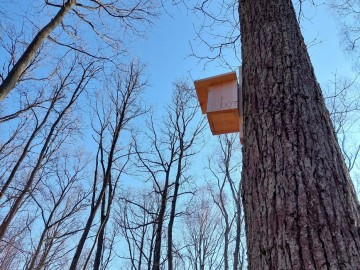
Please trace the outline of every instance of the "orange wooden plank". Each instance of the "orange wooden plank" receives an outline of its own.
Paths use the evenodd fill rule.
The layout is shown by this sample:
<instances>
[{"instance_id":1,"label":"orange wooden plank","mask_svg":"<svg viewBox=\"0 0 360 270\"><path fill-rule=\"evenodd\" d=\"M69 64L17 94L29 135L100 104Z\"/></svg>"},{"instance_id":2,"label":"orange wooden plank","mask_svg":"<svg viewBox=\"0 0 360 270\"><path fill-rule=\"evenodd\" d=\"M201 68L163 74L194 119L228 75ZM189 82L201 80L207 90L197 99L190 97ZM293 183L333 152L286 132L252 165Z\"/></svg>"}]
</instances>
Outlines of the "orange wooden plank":
<instances>
[{"instance_id":1,"label":"orange wooden plank","mask_svg":"<svg viewBox=\"0 0 360 270\"><path fill-rule=\"evenodd\" d=\"M211 77L198 80L194 81L195 88L197 93L198 99L201 107L202 113L206 113L207 102L208 98L208 88L211 86L222 83L234 80L237 80L236 74L235 70L234 72L227 73Z\"/></svg>"}]
</instances>

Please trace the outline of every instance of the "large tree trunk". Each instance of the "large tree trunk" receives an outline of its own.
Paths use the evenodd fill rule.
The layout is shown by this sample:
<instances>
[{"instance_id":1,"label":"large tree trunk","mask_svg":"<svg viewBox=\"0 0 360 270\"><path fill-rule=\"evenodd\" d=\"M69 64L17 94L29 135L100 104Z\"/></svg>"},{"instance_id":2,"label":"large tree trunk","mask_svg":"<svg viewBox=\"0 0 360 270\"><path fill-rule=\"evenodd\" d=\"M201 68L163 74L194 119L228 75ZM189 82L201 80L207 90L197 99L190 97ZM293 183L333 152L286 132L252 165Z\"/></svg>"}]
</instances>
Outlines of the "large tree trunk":
<instances>
[{"instance_id":1,"label":"large tree trunk","mask_svg":"<svg viewBox=\"0 0 360 270\"><path fill-rule=\"evenodd\" d=\"M249 269L360 269L360 243L358 202L347 170L318 84L298 25L291 0L239 0L239 6L242 40L244 105L245 125L242 178L243 184L243 202L245 210Z\"/></svg>"}]
</instances>

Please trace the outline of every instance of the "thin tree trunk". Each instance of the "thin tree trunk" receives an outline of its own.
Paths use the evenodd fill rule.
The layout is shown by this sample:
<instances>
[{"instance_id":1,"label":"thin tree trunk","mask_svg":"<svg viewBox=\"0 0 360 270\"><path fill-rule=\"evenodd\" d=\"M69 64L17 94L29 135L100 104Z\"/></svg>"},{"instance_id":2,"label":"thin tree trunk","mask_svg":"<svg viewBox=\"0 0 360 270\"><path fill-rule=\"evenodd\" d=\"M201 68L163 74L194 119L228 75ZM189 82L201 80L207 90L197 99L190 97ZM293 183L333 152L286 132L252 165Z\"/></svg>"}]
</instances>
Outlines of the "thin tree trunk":
<instances>
[{"instance_id":1,"label":"thin tree trunk","mask_svg":"<svg viewBox=\"0 0 360 270\"><path fill-rule=\"evenodd\" d=\"M55 97L48 109L43 119L40 124L37 125L32 133L25 146L20 156L12 170L7 180L1 189L0 194L0 200L5 194L5 193L10 185L14 179L16 174L17 173L20 166L27 155L33 141L36 137L36 136L42 128L47 121L50 114L55 104L56 98L57 97Z\"/></svg>"},{"instance_id":2,"label":"thin tree trunk","mask_svg":"<svg viewBox=\"0 0 360 270\"><path fill-rule=\"evenodd\" d=\"M144 252L143 249L144 249L145 235L145 228L143 228L142 233L140 244L139 251L138 268L136 268L140 270L142 265L142 260Z\"/></svg>"},{"instance_id":3,"label":"thin tree trunk","mask_svg":"<svg viewBox=\"0 0 360 270\"><path fill-rule=\"evenodd\" d=\"M36 52L44 41L56 27L60 24L64 17L71 8L75 5L76 1L74 0L68 0L60 9L54 18L45 26L39 31L25 51L10 71L5 79L0 86L0 101L4 99L9 92L15 87L18 81L22 76L24 71L34 56Z\"/></svg>"},{"instance_id":4,"label":"thin tree trunk","mask_svg":"<svg viewBox=\"0 0 360 270\"><path fill-rule=\"evenodd\" d=\"M3 238L9 227L20 206L24 199L25 195L27 195L31 188L37 174L40 168L46 153L53 137L55 131L58 125L65 114L70 107L72 103L71 101L64 110L60 114L53 124L47 136L43 146L39 154L38 158L34 167L22 190L16 199L9 212L4 220L0 226L0 239L4 239ZM53 102L49 108L53 108L54 103ZM45 118L49 117L47 115Z\"/></svg>"},{"instance_id":5,"label":"thin tree trunk","mask_svg":"<svg viewBox=\"0 0 360 270\"><path fill-rule=\"evenodd\" d=\"M176 175L174 191L171 205L171 209L168 226L168 239L167 254L168 266L168 270L172 270L173 268L173 248L172 250L173 242L173 227L175 219L176 211L176 206L177 202L181 176L182 172L182 161L184 153L184 149L183 140L184 139L180 138L180 149L179 158L177 164L177 173Z\"/></svg>"},{"instance_id":6,"label":"thin tree trunk","mask_svg":"<svg viewBox=\"0 0 360 270\"><path fill-rule=\"evenodd\" d=\"M108 194L108 202L106 205L106 199L105 195L102 201L101 218L101 223L97 244L97 249L94 262L94 270L99 270L100 268L103 253L104 249L105 231L105 228L107 223L109 219L111 209L112 201L114 195L115 189L113 192L112 186L111 179L109 183L108 182L109 187Z\"/></svg>"},{"instance_id":7,"label":"thin tree trunk","mask_svg":"<svg viewBox=\"0 0 360 270\"><path fill-rule=\"evenodd\" d=\"M90 231L92 224L98 209L105 194L107 185L106 183L103 185L95 204L91 209L90 214L87 221L82 235L77 246L76 250L71 263L69 270L75 270L77 269L77 265L88 235Z\"/></svg>"},{"instance_id":8,"label":"thin tree trunk","mask_svg":"<svg viewBox=\"0 0 360 270\"><path fill-rule=\"evenodd\" d=\"M219 202L218 202L214 199L215 202L218 206L221 212L222 216L223 219L225 223L224 234L224 247L223 251L224 265L224 270L228 270L229 268L228 249L229 251L229 238L230 228L229 217L224 201L225 200L224 195L224 190L225 182L226 178L224 180L219 187ZM230 180L229 173L226 177L230 182ZM228 169L229 164L226 164L226 165ZM228 157L227 160L229 160Z\"/></svg>"},{"instance_id":9,"label":"thin tree trunk","mask_svg":"<svg viewBox=\"0 0 360 270\"><path fill-rule=\"evenodd\" d=\"M229 236L230 228L228 220L227 220L228 218L226 217L224 237L224 249L223 253L224 259L224 270L229 270L229 258L228 254L229 250Z\"/></svg>"},{"instance_id":10,"label":"thin tree trunk","mask_svg":"<svg viewBox=\"0 0 360 270\"><path fill-rule=\"evenodd\" d=\"M157 224L156 228L156 232L154 250L154 257L153 270L160 270L161 252L162 235L162 231L165 214L167 201L168 185L168 176L169 178L168 174L166 177L167 179L164 186L164 190L162 192L161 204L159 213L156 224Z\"/></svg>"},{"instance_id":11,"label":"thin tree trunk","mask_svg":"<svg viewBox=\"0 0 360 270\"><path fill-rule=\"evenodd\" d=\"M239 184L236 200L236 209L237 213L236 220L236 232L235 245L233 257L234 262L233 265L233 270L243 269L241 268L243 267L239 268L239 265L240 249L241 237L241 231L242 217L241 198L241 183L239 180Z\"/></svg>"},{"instance_id":12,"label":"thin tree trunk","mask_svg":"<svg viewBox=\"0 0 360 270\"><path fill-rule=\"evenodd\" d=\"M176 210L176 205L179 187L180 186L179 181L176 181L174 191L173 199L171 205L171 209L168 226L168 233L167 250L168 270L172 270L173 268L173 247L172 249L173 243L173 227L175 218Z\"/></svg>"},{"instance_id":13,"label":"thin tree trunk","mask_svg":"<svg viewBox=\"0 0 360 270\"><path fill-rule=\"evenodd\" d=\"M95 256L94 265L94 270L100 270L101 258L103 252L104 236L105 227L106 213L106 197L104 196L102 200L101 213L101 227L99 233L97 244L97 248Z\"/></svg>"},{"instance_id":14,"label":"thin tree trunk","mask_svg":"<svg viewBox=\"0 0 360 270\"><path fill-rule=\"evenodd\" d=\"M23 200L30 190L32 186L36 176L40 168L44 158L52 142L56 136L56 130L61 121L73 104L77 99L84 89L83 83L88 84L85 81L88 70L93 64L89 64L83 71L82 76L80 80L66 105L59 114L52 125L47 136L39 154L36 162L31 172L29 177L26 181L25 185L22 190L19 194L6 217L0 226L0 239L4 239L3 238L19 208ZM49 109L44 119L46 121L50 113L62 92L62 84L59 90L53 97L52 103L49 105Z\"/></svg>"},{"instance_id":15,"label":"thin tree trunk","mask_svg":"<svg viewBox=\"0 0 360 270\"><path fill-rule=\"evenodd\" d=\"M148 254L149 254L148 258L148 262L147 269L150 270L152 265L152 257L154 248L154 244L156 236L156 224L154 224L152 230L152 235L150 243L149 251Z\"/></svg>"},{"instance_id":16,"label":"thin tree trunk","mask_svg":"<svg viewBox=\"0 0 360 270\"><path fill-rule=\"evenodd\" d=\"M33 255L30 263L28 267L26 268L30 270L35 268L36 261L40 253L41 248L43 245L44 240L48 229L49 228L45 227L42 233L36 249Z\"/></svg>"},{"instance_id":17,"label":"thin tree trunk","mask_svg":"<svg viewBox=\"0 0 360 270\"><path fill-rule=\"evenodd\" d=\"M325 106L321 90L318 84L299 28L291 0L239 0L242 45L245 130L243 151L242 189L246 223L248 259L249 269L358 269L360 264L360 243L358 202L332 126L329 114Z\"/></svg>"},{"instance_id":18,"label":"thin tree trunk","mask_svg":"<svg viewBox=\"0 0 360 270\"><path fill-rule=\"evenodd\" d=\"M45 264L46 260L48 257L50 251L54 243L55 237L54 235L50 240L49 243L45 244L45 249L40 258L37 267L34 269L39 270L44 269ZM29 269L31 269L30 267Z\"/></svg>"},{"instance_id":19,"label":"thin tree trunk","mask_svg":"<svg viewBox=\"0 0 360 270\"><path fill-rule=\"evenodd\" d=\"M117 142L124 124L126 111L130 97L132 92L128 90L124 101L118 113L119 118L114 131L110 148L109 155L107 159L106 169L104 173L104 179L102 184L102 188L96 200L95 204L93 204L83 233L80 239L70 266L69 270L77 270L77 265L88 235L90 231L93 222L96 214L105 195L108 186L111 180L111 174ZM97 173L97 168L94 177L94 195L93 200L95 200L95 196ZM104 151L102 143L99 147L99 151ZM99 165L97 163L96 167ZM100 161L103 162L103 160Z\"/></svg>"}]
</instances>

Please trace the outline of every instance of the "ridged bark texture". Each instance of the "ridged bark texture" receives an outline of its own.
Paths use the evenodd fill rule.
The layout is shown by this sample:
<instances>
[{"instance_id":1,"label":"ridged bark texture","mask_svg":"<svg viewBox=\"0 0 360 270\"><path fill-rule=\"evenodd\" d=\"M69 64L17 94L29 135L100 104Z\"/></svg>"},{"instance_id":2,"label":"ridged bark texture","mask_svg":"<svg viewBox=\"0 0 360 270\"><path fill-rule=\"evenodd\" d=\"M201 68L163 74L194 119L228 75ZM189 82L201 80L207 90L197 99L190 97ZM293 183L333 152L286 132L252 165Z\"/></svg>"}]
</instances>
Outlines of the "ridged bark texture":
<instances>
[{"instance_id":1,"label":"ridged bark texture","mask_svg":"<svg viewBox=\"0 0 360 270\"><path fill-rule=\"evenodd\" d=\"M360 243L358 202L333 129L328 111L325 106L321 90L318 84L298 25L291 0L239 0L239 6L242 40L244 106L245 126L243 153L242 189L245 212L249 269L259 270L296 269L360 269Z\"/></svg>"}]
</instances>

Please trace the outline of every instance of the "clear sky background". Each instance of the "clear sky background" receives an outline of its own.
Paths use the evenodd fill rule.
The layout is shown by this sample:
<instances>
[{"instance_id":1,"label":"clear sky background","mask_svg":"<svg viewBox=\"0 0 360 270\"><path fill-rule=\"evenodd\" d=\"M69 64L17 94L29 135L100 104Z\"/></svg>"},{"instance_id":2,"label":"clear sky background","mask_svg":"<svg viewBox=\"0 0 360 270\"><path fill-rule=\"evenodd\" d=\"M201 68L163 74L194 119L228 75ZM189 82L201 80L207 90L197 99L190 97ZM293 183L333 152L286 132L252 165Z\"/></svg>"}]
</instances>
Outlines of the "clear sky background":
<instances>
[{"instance_id":1,"label":"clear sky background","mask_svg":"<svg viewBox=\"0 0 360 270\"><path fill-rule=\"evenodd\" d=\"M187 11L185 7L181 6L179 7L174 7L168 10L172 17L164 15L156 22L153 28L149 31L148 38L144 40L139 40L135 47L137 56L148 65L148 70L150 75L149 79L151 86L148 90L149 97L160 101L169 97L172 81L177 78L190 75L194 80L212 76L231 71L231 69L220 66L218 62L213 62L204 67L204 63L199 63L198 60L190 56L191 50L189 43L198 44L198 41L194 40L196 36L194 29L200 22L197 16L193 13ZM336 19L326 5L317 7L309 6L304 6L304 13L307 18L301 18L301 27L306 43L309 44L309 52L319 82L324 88L328 80L333 78L333 74L337 72L344 74L352 73L350 57L347 57L340 45L338 26ZM227 60L234 68L241 63L234 56L229 54ZM198 53L204 55L209 53L203 45L196 48ZM238 45L240 49L240 41Z\"/></svg>"}]
</instances>

